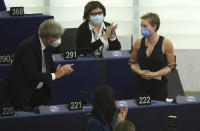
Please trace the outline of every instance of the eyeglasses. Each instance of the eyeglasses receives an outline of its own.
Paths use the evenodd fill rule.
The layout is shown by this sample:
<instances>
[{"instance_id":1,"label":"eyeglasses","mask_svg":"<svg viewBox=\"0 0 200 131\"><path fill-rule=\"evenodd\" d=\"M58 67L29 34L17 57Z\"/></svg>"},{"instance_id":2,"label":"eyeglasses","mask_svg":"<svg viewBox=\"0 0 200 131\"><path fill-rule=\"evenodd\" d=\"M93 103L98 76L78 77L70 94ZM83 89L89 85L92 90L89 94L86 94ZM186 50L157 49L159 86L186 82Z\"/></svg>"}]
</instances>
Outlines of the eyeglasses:
<instances>
[{"instance_id":1,"label":"eyeglasses","mask_svg":"<svg viewBox=\"0 0 200 131\"><path fill-rule=\"evenodd\" d=\"M91 16L94 16L103 14L103 11L98 12L90 13Z\"/></svg>"}]
</instances>

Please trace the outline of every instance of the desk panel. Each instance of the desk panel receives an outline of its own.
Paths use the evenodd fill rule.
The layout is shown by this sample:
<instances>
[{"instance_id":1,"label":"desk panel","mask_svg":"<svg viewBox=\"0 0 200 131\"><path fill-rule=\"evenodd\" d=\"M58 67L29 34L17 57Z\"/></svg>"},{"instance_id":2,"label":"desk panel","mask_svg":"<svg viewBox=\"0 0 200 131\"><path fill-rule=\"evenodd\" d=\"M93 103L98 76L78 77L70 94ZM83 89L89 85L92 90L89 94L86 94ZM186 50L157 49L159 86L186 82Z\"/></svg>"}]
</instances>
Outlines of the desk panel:
<instances>
[{"instance_id":1,"label":"desk panel","mask_svg":"<svg viewBox=\"0 0 200 131\"><path fill-rule=\"evenodd\" d=\"M90 93L94 92L96 87L100 85L105 85L105 84L110 86L113 87L114 91L115 91L116 99L120 100L121 99L129 99L133 98L133 94L134 74L130 69L127 63L129 58L130 57L124 57L120 58L106 58L108 59L100 58L83 58L79 60L66 61L62 60L55 60L55 62L58 66L59 63L64 64L69 63L73 63L75 64L74 68L74 72L70 75L55 81L54 82L52 87L53 97L52 102L51 100L50 104L62 104L72 99L80 99L85 100L89 102L91 102L91 97L85 94L78 93L76 90L79 89Z\"/></svg>"},{"instance_id":2,"label":"desk panel","mask_svg":"<svg viewBox=\"0 0 200 131\"><path fill-rule=\"evenodd\" d=\"M53 97L49 104L54 105L67 103L67 101L74 99L80 99L85 100L89 102L91 102L91 97L85 94L77 93L77 88L90 93L94 92L95 88L100 85L105 85L105 84L110 86L114 88L116 99L118 100L125 99L129 99L133 98L134 78L135 73L131 70L128 64L129 57L109 58L82 58L78 60L64 60L63 57L62 57L58 55L54 55L54 60L56 65L60 64L65 65L63 64L73 63L75 64L73 73L60 79L54 81L51 87L53 95ZM174 89L169 92L169 96L171 95L172 99L171 91L173 93L173 97L181 93L177 91L178 88L177 83L174 78L178 77L177 73L175 77L170 75L168 76L170 85L170 89ZM0 78L5 78L6 73L7 73L10 66L11 65L0 65Z\"/></svg>"},{"instance_id":3,"label":"desk panel","mask_svg":"<svg viewBox=\"0 0 200 131\"><path fill-rule=\"evenodd\" d=\"M8 52L13 54L19 44L24 40L32 35L37 33L39 26L44 20L48 19L53 18L53 16L43 15L34 15L30 16L15 16L11 17L11 16L4 17L0 17L0 33L1 39L0 46L1 44L0 53L6 53Z\"/></svg>"},{"instance_id":4,"label":"desk panel","mask_svg":"<svg viewBox=\"0 0 200 131\"><path fill-rule=\"evenodd\" d=\"M200 129L199 123L200 119L199 114L200 107L200 103L186 104L171 104L162 102L154 102L153 105L145 106L139 106L129 105L129 109L127 119L131 121L135 124L137 131L163 131L163 129L167 127L167 116L174 115L178 117L177 131L199 131ZM42 114L34 114L18 113L18 115L22 114L24 115L14 117L0 118L1 130L11 131L15 130L26 131L45 131L43 130L53 131L57 130L62 131L82 131L83 122L85 118L85 113L87 113L91 110L91 106L89 110L70 112L68 111L64 113L50 114L40 115ZM132 99L127 101L133 101Z\"/></svg>"}]
</instances>

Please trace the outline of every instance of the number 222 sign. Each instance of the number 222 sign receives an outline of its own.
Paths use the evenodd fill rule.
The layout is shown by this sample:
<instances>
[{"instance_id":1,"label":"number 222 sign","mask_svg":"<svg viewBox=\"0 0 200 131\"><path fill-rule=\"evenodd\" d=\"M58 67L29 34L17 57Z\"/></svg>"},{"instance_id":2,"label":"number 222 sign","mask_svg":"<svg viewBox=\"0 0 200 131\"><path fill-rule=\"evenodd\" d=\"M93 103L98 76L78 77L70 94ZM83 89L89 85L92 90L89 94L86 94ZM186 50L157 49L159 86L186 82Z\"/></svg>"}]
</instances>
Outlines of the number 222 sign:
<instances>
[{"instance_id":1,"label":"number 222 sign","mask_svg":"<svg viewBox=\"0 0 200 131\"><path fill-rule=\"evenodd\" d=\"M150 96L139 96L136 100L138 105L151 105L152 101Z\"/></svg>"}]
</instances>

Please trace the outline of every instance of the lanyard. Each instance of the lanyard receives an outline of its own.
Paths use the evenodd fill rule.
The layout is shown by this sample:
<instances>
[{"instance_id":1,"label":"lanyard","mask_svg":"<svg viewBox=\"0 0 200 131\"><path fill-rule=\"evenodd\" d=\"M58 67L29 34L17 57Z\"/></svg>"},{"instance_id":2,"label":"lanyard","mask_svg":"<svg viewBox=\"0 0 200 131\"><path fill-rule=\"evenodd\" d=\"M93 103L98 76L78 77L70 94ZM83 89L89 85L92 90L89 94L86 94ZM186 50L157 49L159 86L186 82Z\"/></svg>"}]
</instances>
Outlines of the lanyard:
<instances>
[{"instance_id":1,"label":"lanyard","mask_svg":"<svg viewBox=\"0 0 200 131\"><path fill-rule=\"evenodd\" d=\"M93 37L95 40L95 41L99 39L97 39L98 37L95 32L93 28L92 30ZM102 29L101 37L103 35L104 31L104 29Z\"/></svg>"}]
</instances>

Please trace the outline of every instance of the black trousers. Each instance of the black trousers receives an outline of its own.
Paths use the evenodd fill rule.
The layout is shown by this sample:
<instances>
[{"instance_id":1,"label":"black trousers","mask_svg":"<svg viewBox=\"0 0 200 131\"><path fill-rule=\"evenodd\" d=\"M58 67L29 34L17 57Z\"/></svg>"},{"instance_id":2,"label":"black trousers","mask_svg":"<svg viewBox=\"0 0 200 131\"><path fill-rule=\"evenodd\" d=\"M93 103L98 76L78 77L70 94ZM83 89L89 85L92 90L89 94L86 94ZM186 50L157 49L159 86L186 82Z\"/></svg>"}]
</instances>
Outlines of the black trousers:
<instances>
[{"instance_id":1,"label":"black trousers","mask_svg":"<svg viewBox=\"0 0 200 131\"><path fill-rule=\"evenodd\" d=\"M152 100L155 100L166 101L167 95L168 95L167 88L167 78L163 76L161 80L151 79L153 80L146 80L140 77L141 76L136 76L135 79L134 94L134 98L137 98L139 96L147 95L151 96Z\"/></svg>"},{"instance_id":2,"label":"black trousers","mask_svg":"<svg viewBox=\"0 0 200 131\"><path fill-rule=\"evenodd\" d=\"M50 94L50 89L47 87L43 87L39 89L36 89L32 97L32 98L29 103L26 104L32 106L30 107L35 107L43 105L48 105L48 103L50 99L51 95L50 97L51 92Z\"/></svg>"},{"instance_id":3,"label":"black trousers","mask_svg":"<svg viewBox=\"0 0 200 131\"><path fill-rule=\"evenodd\" d=\"M9 104L10 103L9 98L8 91L9 93L8 87L9 87L6 82L6 80L0 79L0 105L5 104Z\"/></svg>"},{"instance_id":4,"label":"black trousers","mask_svg":"<svg viewBox=\"0 0 200 131\"><path fill-rule=\"evenodd\" d=\"M38 89L36 89L32 96L32 97L29 102L24 104L24 105L17 106L14 104L13 104L16 110L27 111L33 111L32 109L36 108L42 105L48 105L49 101L51 97L51 91L49 87L43 86L42 88Z\"/></svg>"}]
</instances>

